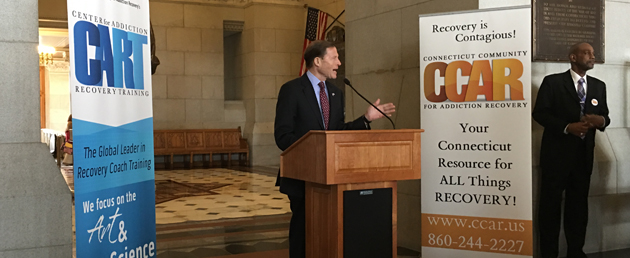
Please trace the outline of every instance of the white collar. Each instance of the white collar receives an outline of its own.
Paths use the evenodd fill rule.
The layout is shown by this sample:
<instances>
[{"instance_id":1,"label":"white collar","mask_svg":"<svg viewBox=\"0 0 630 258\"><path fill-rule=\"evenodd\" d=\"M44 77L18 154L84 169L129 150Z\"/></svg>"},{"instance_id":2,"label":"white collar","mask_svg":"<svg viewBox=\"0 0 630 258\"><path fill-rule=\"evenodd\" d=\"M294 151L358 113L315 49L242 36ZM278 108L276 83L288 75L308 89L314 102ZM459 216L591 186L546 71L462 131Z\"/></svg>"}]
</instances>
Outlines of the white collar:
<instances>
[{"instance_id":1,"label":"white collar","mask_svg":"<svg viewBox=\"0 0 630 258\"><path fill-rule=\"evenodd\" d=\"M571 69L570 68L570 73L574 83L574 85L578 85L577 84L580 78L583 78L584 80L584 85L588 84L587 83L587 76L585 73L584 77L582 77Z\"/></svg>"}]
</instances>

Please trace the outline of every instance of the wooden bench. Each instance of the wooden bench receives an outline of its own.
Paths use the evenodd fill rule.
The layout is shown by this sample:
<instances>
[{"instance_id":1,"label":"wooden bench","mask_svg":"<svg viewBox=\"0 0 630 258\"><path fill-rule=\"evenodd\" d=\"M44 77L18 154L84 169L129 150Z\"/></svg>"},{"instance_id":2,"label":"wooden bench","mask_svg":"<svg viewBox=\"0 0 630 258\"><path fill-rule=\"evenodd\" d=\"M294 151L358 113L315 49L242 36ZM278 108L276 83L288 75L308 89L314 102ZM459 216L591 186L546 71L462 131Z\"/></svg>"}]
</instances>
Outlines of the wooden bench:
<instances>
[{"instance_id":1,"label":"wooden bench","mask_svg":"<svg viewBox=\"0 0 630 258\"><path fill-rule=\"evenodd\" d=\"M206 168L206 161L205 156L209 155L209 166L212 166L214 154L220 154L222 162L225 154L227 157L228 166L232 165L232 154L238 154L240 164L249 165L249 147L246 139L242 138L240 127L233 129L188 129L166 130L154 130L154 156L163 156L167 159L164 166L169 169L173 168L174 155L181 155L189 158L188 168L192 168L194 164L194 155L202 155L203 165Z\"/></svg>"}]
</instances>

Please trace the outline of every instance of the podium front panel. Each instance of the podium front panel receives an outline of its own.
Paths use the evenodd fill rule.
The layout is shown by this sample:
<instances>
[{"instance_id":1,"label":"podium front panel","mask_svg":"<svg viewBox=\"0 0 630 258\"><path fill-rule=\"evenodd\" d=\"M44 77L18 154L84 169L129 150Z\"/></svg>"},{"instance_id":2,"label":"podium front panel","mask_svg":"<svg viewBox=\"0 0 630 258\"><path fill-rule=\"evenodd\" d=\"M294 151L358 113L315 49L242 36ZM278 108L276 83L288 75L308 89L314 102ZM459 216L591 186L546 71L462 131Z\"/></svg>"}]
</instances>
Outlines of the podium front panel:
<instances>
[{"instance_id":1,"label":"podium front panel","mask_svg":"<svg viewBox=\"0 0 630 258\"><path fill-rule=\"evenodd\" d=\"M411 170L413 167L413 141L394 141L392 142L370 142L348 143L337 143L335 146L335 170L338 174L361 173L396 170Z\"/></svg>"},{"instance_id":2,"label":"podium front panel","mask_svg":"<svg viewBox=\"0 0 630 258\"><path fill-rule=\"evenodd\" d=\"M393 237L392 222L392 188L352 190L343 192L343 258L391 258L393 255L392 235Z\"/></svg>"},{"instance_id":3,"label":"podium front panel","mask_svg":"<svg viewBox=\"0 0 630 258\"><path fill-rule=\"evenodd\" d=\"M420 135L423 130L413 129L404 129L400 130L347 130L335 131L310 131L281 154L281 176L326 185L332 185L420 179L421 163L420 154L421 150L420 141Z\"/></svg>"}]
</instances>

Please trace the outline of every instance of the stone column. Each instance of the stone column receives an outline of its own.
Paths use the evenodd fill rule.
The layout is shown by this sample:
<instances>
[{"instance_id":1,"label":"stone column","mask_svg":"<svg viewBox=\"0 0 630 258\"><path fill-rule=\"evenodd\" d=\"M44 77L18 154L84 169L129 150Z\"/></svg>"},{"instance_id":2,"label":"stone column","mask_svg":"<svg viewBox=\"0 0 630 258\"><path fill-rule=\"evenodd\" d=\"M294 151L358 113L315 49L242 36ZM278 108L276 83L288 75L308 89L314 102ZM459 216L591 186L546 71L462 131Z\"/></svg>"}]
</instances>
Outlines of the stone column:
<instances>
[{"instance_id":1,"label":"stone column","mask_svg":"<svg viewBox=\"0 0 630 258\"><path fill-rule=\"evenodd\" d=\"M0 113L0 237L0 257L6 258L31 257L72 257L72 200L70 192L46 146L40 142L39 82L37 49L38 41L38 0L26 0L22 1L0 0L0 17L4 17L0 23L0 52L2 56L0 63L0 102L2 106Z\"/></svg>"}]
</instances>

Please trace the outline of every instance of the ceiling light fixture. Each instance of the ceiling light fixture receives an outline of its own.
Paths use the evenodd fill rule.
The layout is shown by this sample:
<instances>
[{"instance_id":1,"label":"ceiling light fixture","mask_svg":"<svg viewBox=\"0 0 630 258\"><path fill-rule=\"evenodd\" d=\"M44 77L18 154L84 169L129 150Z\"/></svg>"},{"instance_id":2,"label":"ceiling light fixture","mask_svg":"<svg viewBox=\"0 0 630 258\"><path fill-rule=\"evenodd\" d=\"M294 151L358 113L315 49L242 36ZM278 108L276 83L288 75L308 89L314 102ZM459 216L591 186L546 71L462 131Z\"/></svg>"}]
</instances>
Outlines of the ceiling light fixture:
<instances>
[{"instance_id":1,"label":"ceiling light fixture","mask_svg":"<svg viewBox=\"0 0 630 258\"><path fill-rule=\"evenodd\" d=\"M54 47L53 47L41 45L38 46L39 58L39 62L40 66L42 66L49 65L53 63L53 55L56 51Z\"/></svg>"}]
</instances>

